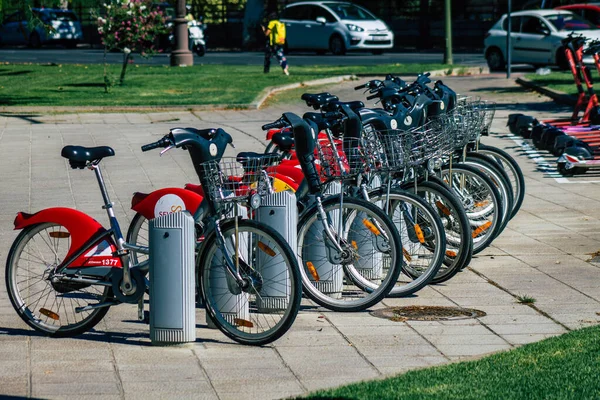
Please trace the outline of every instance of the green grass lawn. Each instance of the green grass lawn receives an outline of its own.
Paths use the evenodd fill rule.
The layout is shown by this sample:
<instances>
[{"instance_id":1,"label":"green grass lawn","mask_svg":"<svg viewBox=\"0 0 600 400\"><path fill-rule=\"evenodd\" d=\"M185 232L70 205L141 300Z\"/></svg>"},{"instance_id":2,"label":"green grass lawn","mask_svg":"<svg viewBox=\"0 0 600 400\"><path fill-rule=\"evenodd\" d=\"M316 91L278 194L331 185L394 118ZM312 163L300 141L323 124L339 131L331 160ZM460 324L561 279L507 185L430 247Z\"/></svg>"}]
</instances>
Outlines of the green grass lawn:
<instances>
[{"instance_id":1,"label":"green grass lawn","mask_svg":"<svg viewBox=\"0 0 600 400\"><path fill-rule=\"evenodd\" d=\"M365 382L326 391L321 391L307 397L311 399L444 399L464 400L469 399L513 399L517 400L532 399L600 399L600 327L596 326L569 333L564 335L521 347L515 350L494 355L475 361L458 363L409 372L389 379Z\"/></svg>"},{"instance_id":2,"label":"green grass lawn","mask_svg":"<svg viewBox=\"0 0 600 400\"><path fill-rule=\"evenodd\" d=\"M529 74L525 76L525 78L543 86L569 94L577 95L577 89L574 83L573 74L569 71L564 71L562 72L553 72L548 75L543 75ZM593 80L598 83L600 77L595 68L590 68ZM585 83L582 82L584 89L585 91Z\"/></svg>"},{"instance_id":3,"label":"green grass lawn","mask_svg":"<svg viewBox=\"0 0 600 400\"><path fill-rule=\"evenodd\" d=\"M233 106L251 103L265 87L348 74L369 74L382 76L388 73L401 74L415 74L419 72L450 68L440 64L385 64L374 66L354 66L350 67L328 66L290 66L291 77L283 75L279 69L274 67L270 74L264 74L261 66L196 65L192 67L181 67L129 65L124 86L114 86L111 93L104 93L103 65L66 65L12 64L0 64L0 105L7 106L162 106L189 105L228 105ZM120 66L112 65L110 71L116 79L120 73Z\"/></svg>"}]
</instances>

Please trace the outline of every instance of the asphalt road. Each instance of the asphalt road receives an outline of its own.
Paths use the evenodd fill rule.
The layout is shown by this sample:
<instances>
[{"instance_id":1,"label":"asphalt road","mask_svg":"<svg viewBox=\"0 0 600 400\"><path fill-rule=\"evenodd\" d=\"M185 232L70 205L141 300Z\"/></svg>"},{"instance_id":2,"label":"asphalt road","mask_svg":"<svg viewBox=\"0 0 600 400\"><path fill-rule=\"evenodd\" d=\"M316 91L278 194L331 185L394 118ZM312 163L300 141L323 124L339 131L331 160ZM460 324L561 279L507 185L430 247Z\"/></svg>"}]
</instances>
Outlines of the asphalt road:
<instances>
[{"instance_id":1,"label":"asphalt road","mask_svg":"<svg viewBox=\"0 0 600 400\"><path fill-rule=\"evenodd\" d=\"M344 56L320 55L313 53L293 53L287 56L291 65L366 65L388 63L441 63L443 59L443 53L420 53L416 52L388 53L381 55L373 55L369 53L350 53ZM92 64L103 62L103 50L81 49L45 48L41 49L13 48L0 49L0 62L22 63L26 62L41 63L69 63ZM195 57L194 64L254 65L263 65L263 54L259 52L209 52L203 57ZM454 54L454 63L464 65L485 65L485 59L481 53ZM146 60L140 56L135 57L135 62L142 64L169 65L169 54L160 54ZM108 53L107 57L108 63L122 63L122 53Z\"/></svg>"}]
</instances>

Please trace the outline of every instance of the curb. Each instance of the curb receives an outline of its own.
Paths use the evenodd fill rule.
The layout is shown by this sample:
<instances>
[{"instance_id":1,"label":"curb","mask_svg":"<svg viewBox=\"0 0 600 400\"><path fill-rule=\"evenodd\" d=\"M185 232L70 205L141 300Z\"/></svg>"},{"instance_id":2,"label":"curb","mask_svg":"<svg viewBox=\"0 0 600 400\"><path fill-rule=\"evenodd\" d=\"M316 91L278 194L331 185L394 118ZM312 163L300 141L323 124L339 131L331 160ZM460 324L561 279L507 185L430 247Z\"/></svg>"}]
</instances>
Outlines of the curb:
<instances>
[{"instance_id":1,"label":"curb","mask_svg":"<svg viewBox=\"0 0 600 400\"><path fill-rule=\"evenodd\" d=\"M573 106L576 104L577 100L574 96L539 85L529 80L522 78L517 78L515 82L524 87L532 90L549 97L558 103Z\"/></svg>"},{"instance_id":2,"label":"curb","mask_svg":"<svg viewBox=\"0 0 600 400\"><path fill-rule=\"evenodd\" d=\"M269 87L264 89L247 108L254 109L260 109L264 102L272 95L279 92L290 90L306 86L314 86L328 84L339 83L344 81L353 79L356 75L343 75L330 78L326 78L309 81L301 82L279 86Z\"/></svg>"},{"instance_id":3,"label":"curb","mask_svg":"<svg viewBox=\"0 0 600 400\"><path fill-rule=\"evenodd\" d=\"M490 72L489 68L486 66L476 66L474 67L460 67L456 68L450 67L447 69L428 71L431 77L460 76L488 75ZM359 73L354 75L361 78L368 77L380 77L383 75L375 75L371 73ZM398 76L415 76L416 74L397 73ZM390 73L395 74L391 70Z\"/></svg>"},{"instance_id":4,"label":"curb","mask_svg":"<svg viewBox=\"0 0 600 400\"><path fill-rule=\"evenodd\" d=\"M250 109L249 104L229 105L226 104L222 105L195 105L173 106L88 106L73 107L65 106L28 106L0 107L0 113L12 115L19 114L50 114L54 113L61 114L94 113L134 112L144 113L161 112L203 111L207 111L229 109L233 110L238 109Z\"/></svg>"},{"instance_id":5,"label":"curb","mask_svg":"<svg viewBox=\"0 0 600 400\"><path fill-rule=\"evenodd\" d=\"M451 68L443 70L438 70L430 71L430 76L433 77L456 76L486 75L490 73L489 67L485 66L477 66L475 67L465 67Z\"/></svg>"}]
</instances>

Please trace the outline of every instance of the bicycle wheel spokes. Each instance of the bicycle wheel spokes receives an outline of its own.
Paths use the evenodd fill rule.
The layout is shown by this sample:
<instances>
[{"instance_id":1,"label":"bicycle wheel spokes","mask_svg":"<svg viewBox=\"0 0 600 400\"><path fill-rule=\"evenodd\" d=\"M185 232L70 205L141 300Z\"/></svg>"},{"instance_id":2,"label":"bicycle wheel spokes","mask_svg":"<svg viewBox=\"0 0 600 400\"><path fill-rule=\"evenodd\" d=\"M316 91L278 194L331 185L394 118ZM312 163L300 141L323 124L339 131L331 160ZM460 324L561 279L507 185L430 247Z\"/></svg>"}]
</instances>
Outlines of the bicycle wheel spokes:
<instances>
[{"instance_id":1,"label":"bicycle wheel spokes","mask_svg":"<svg viewBox=\"0 0 600 400\"><path fill-rule=\"evenodd\" d=\"M128 231L126 241L133 244L144 247L149 247L149 229L148 220L140 214L137 214L132 221ZM148 260L149 255L132 251L130 255L133 265L137 265L142 262Z\"/></svg>"},{"instance_id":2,"label":"bicycle wheel spokes","mask_svg":"<svg viewBox=\"0 0 600 400\"><path fill-rule=\"evenodd\" d=\"M327 216L331 231L335 233L335 244L325 233L325 225L317 217L317 213L308 213L301 221L298 236L298 253L301 258L300 270L305 291L308 296L319 304L336 311L357 311L367 308L381 300L392 288L399 274L401 247L399 237L393 224L383 211L362 200L346 198L340 211L339 196L323 202L323 209Z\"/></svg>"},{"instance_id":3,"label":"bicycle wheel spokes","mask_svg":"<svg viewBox=\"0 0 600 400\"><path fill-rule=\"evenodd\" d=\"M80 312L76 312L76 308L105 301L110 292L107 287L98 287L87 284L68 282L63 275L56 273L56 268L61 264L69 250L71 242L70 234L62 226L48 223L37 225L23 232L10 253L7 264L6 279L10 298L19 315L32 327L48 334L59 336L75 335L89 329L103 317L106 311L98 309Z\"/></svg>"},{"instance_id":4,"label":"bicycle wheel spokes","mask_svg":"<svg viewBox=\"0 0 600 400\"><path fill-rule=\"evenodd\" d=\"M213 240L203 256L202 279L203 294L209 313L221 330L233 339L245 344L264 344L276 339L287 330L299 308L300 294L295 261L290 251L283 248L282 243L266 232L247 222L238 224L236 236L236 226L223 230L225 241L225 250L236 266L238 272L248 284L242 288L228 271L223 252Z\"/></svg>"},{"instance_id":5,"label":"bicycle wheel spokes","mask_svg":"<svg viewBox=\"0 0 600 400\"><path fill-rule=\"evenodd\" d=\"M485 177L472 172L468 170L459 170L457 169L452 171L452 190L462 202L465 208L472 230L471 234L473 239L474 254L486 247L493 239L501 223L501 209L498 195L493 192L492 184L486 181ZM448 175L446 170L444 178L448 182Z\"/></svg>"}]
</instances>

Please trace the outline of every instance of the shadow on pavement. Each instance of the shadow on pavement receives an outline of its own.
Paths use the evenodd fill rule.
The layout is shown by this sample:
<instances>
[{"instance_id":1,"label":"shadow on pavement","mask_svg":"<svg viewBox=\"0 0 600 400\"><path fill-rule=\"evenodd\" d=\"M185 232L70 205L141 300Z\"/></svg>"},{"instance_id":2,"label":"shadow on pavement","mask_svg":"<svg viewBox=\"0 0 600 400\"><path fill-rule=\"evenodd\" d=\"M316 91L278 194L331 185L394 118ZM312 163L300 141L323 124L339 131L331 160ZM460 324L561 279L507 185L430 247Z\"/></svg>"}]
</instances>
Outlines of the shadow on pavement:
<instances>
[{"instance_id":1,"label":"shadow on pavement","mask_svg":"<svg viewBox=\"0 0 600 400\"><path fill-rule=\"evenodd\" d=\"M149 341L149 332L107 332L92 330L92 331L67 339L72 339L89 341L122 344L138 346L143 346L156 347ZM47 338L48 337L36 331L27 329L0 327L0 335ZM231 342L210 339L196 338L195 343L208 343L231 344ZM197 325L197 328L209 328L205 325ZM51 340L62 340L59 338L55 338Z\"/></svg>"},{"instance_id":2,"label":"shadow on pavement","mask_svg":"<svg viewBox=\"0 0 600 400\"><path fill-rule=\"evenodd\" d=\"M4 113L0 113L0 117L11 118L15 118L24 120L33 124L44 124L44 122L36 119L34 118L42 115L38 114L33 115L29 114L18 114ZM0 105L10 105L12 104L4 104L4 100L0 99Z\"/></svg>"}]
</instances>

